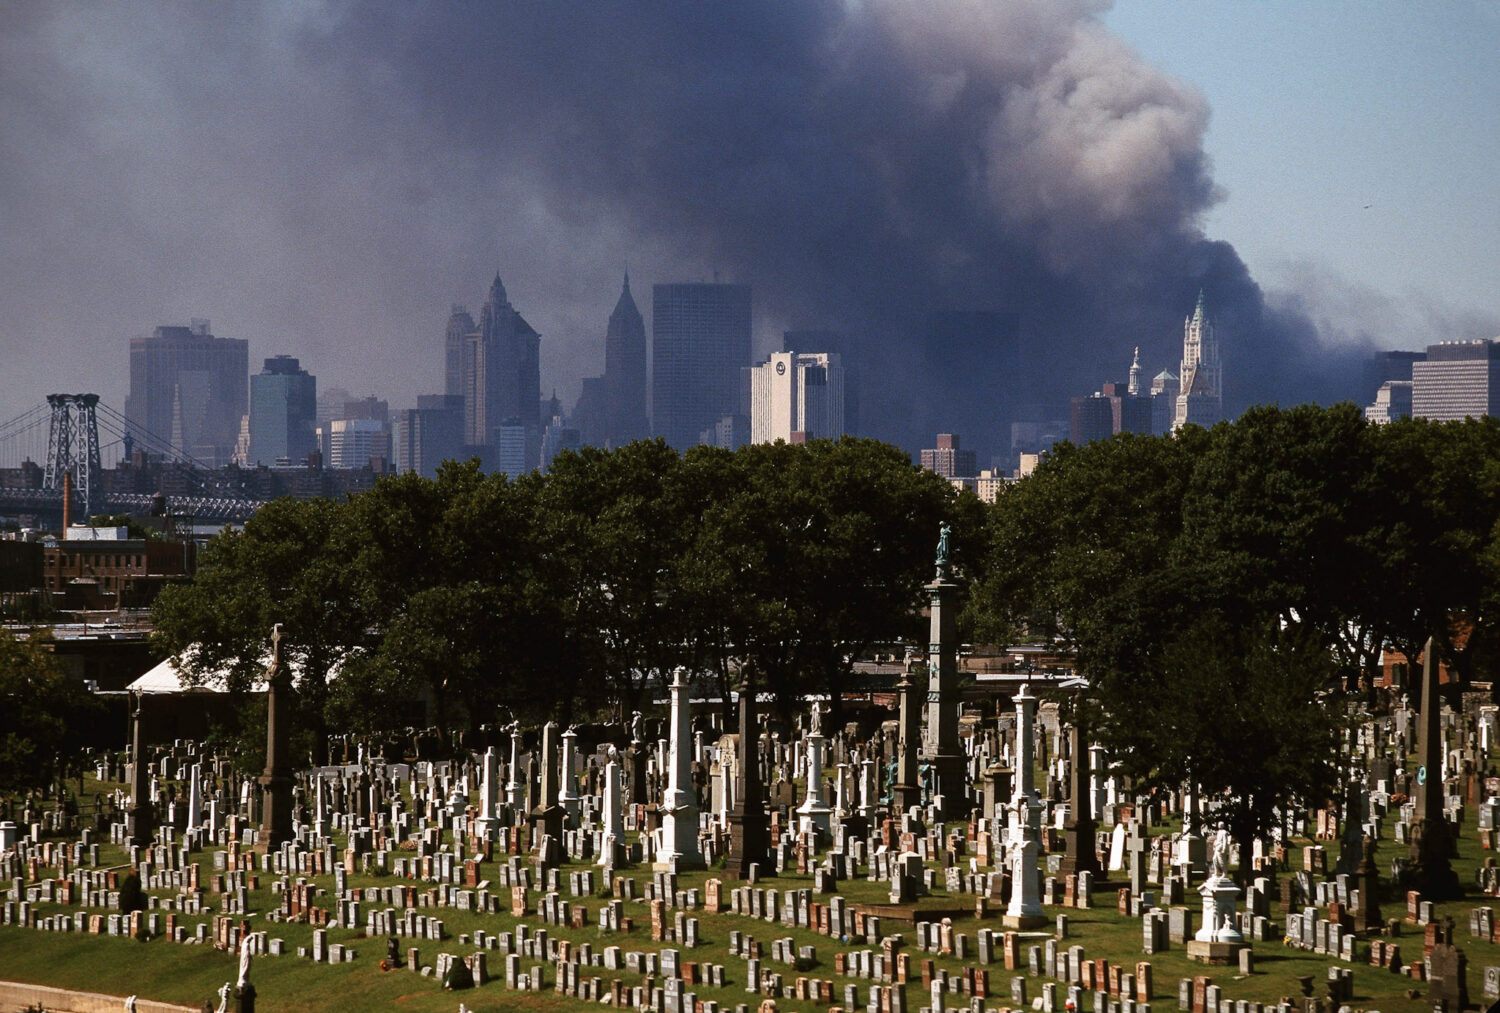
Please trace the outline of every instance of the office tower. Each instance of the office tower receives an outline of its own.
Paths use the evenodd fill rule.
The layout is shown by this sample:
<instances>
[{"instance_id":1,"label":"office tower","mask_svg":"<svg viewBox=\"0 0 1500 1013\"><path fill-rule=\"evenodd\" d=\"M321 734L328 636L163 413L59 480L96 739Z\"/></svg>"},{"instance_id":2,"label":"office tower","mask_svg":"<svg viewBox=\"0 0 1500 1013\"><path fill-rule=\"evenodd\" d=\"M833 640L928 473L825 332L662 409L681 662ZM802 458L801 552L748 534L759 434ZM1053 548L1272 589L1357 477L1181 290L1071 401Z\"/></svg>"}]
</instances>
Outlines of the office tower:
<instances>
[{"instance_id":1,"label":"office tower","mask_svg":"<svg viewBox=\"0 0 1500 1013\"><path fill-rule=\"evenodd\" d=\"M605 342L605 370L603 381L605 445L615 447L648 437L650 433L646 402L647 378L647 345L644 321L632 297L627 273L624 278L621 294L609 319Z\"/></svg>"},{"instance_id":2,"label":"office tower","mask_svg":"<svg viewBox=\"0 0 1500 1013\"><path fill-rule=\"evenodd\" d=\"M682 451L699 442L701 434L727 416L740 414L739 396L740 368L749 364L751 341L751 291L749 286L711 283L656 284L653 289L652 390L652 428L654 435L662 437L674 448Z\"/></svg>"},{"instance_id":3,"label":"office tower","mask_svg":"<svg viewBox=\"0 0 1500 1013\"><path fill-rule=\"evenodd\" d=\"M1134 347L1132 363L1129 370L1126 394L1139 397L1142 393L1140 382L1141 370L1139 359L1139 346Z\"/></svg>"},{"instance_id":4,"label":"office tower","mask_svg":"<svg viewBox=\"0 0 1500 1013\"><path fill-rule=\"evenodd\" d=\"M439 466L446 460L462 460L464 456L464 420L463 399L461 395L424 395L418 397L417 408L399 411L394 419L393 434L394 467L399 472L415 471L427 478L435 478Z\"/></svg>"},{"instance_id":5,"label":"office tower","mask_svg":"<svg viewBox=\"0 0 1500 1013\"><path fill-rule=\"evenodd\" d=\"M579 430L582 443L589 446L604 447L609 445L608 430L606 422L604 376L582 378L580 382L580 393L570 417L572 424Z\"/></svg>"},{"instance_id":6,"label":"office tower","mask_svg":"<svg viewBox=\"0 0 1500 1013\"><path fill-rule=\"evenodd\" d=\"M821 329L801 329L784 331L781 351L793 351L799 348L819 348L832 353L838 353L843 373L844 414L844 432L853 435L860 435L859 349L857 340L841 331Z\"/></svg>"},{"instance_id":7,"label":"office tower","mask_svg":"<svg viewBox=\"0 0 1500 1013\"><path fill-rule=\"evenodd\" d=\"M920 453L920 461L922 469L931 471L948 479L975 476L978 470L975 450L969 449L961 449L959 435L948 433L939 433L936 437L936 447L923 449Z\"/></svg>"},{"instance_id":8,"label":"office tower","mask_svg":"<svg viewBox=\"0 0 1500 1013\"><path fill-rule=\"evenodd\" d=\"M250 379L250 455L252 463L274 466L278 464L301 465L316 447L316 378L300 367L299 359L285 355L278 355L264 361L263 371Z\"/></svg>"},{"instance_id":9,"label":"office tower","mask_svg":"<svg viewBox=\"0 0 1500 1013\"><path fill-rule=\"evenodd\" d=\"M215 337L210 333L208 320L193 320L189 326L159 326L149 336L130 339L130 385L124 412L139 435L149 434L162 441L171 440L179 456L189 456L208 466L220 467L232 458L240 424L247 411L248 373L248 341Z\"/></svg>"},{"instance_id":10,"label":"office tower","mask_svg":"<svg viewBox=\"0 0 1500 1013\"><path fill-rule=\"evenodd\" d=\"M1367 420L1376 424L1384 424L1400 418L1408 418L1412 416L1413 402L1413 382L1409 380L1387 380L1380 386L1373 404L1366 406L1363 414Z\"/></svg>"},{"instance_id":11,"label":"office tower","mask_svg":"<svg viewBox=\"0 0 1500 1013\"><path fill-rule=\"evenodd\" d=\"M789 443L821 438L836 438L844 434L843 368L838 353L803 353L785 351L772 353L766 361L750 369L750 442L769 443L779 440Z\"/></svg>"},{"instance_id":12,"label":"office tower","mask_svg":"<svg viewBox=\"0 0 1500 1013\"><path fill-rule=\"evenodd\" d=\"M345 406L353 396L347 389L337 386L330 386L319 392L317 400L316 427L325 434L330 431L330 424L333 420L346 417L344 413ZM327 448L323 447L324 452L326 457Z\"/></svg>"},{"instance_id":13,"label":"office tower","mask_svg":"<svg viewBox=\"0 0 1500 1013\"><path fill-rule=\"evenodd\" d=\"M330 424L327 454L324 458L328 467L335 469L348 469L363 468L375 461L388 461L390 454L390 437L385 424L379 420L366 418L334 419Z\"/></svg>"},{"instance_id":14,"label":"office tower","mask_svg":"<svg viewBox=\"0 0 1500 1013\"><path fill-rule=\"evenodd\" d=\"M1151 434L1156 435L1167 435L1173 432L1177 400L1180 391L1179 378L1168 370L1163 370L1153 378L1150 388L1152 411Z\"/></svg>"},{"instance_id":15,"label":"office tower","mask_svg":"<svg viewBox=\"0 0 1500 1013\"><path fill-rule=\"evenodd\" d=\"M1500 338L1469 341L1455 341L1427 346L1425 360L1412 363L1412 401L1411 412L1413 417L1444 421L1500 414Z\"/></svg>"},{"instance_id":16,"label":"office tower","mask_svg":"<svg viewBox=\"0 0 1500 1013\"><path fill-rule=\"evenodd\" d=\"M1223 419L1222 398L1222 380L1219 342L1212 319L1207 315L1204 292L1200 289L1195 310L1184 322L1183 353L1179 378L1180 386L1174 419L1174 429L1187 424L1210 426Z\"/></svg>"},{"instance_id":17,"label":"office tower","mask_svg":"<svg viewBox=\"0 0 1500 1013\"><path fill-rule=\"evenodd\" d=\"M1070 421L1069 440L1076 445L1081 445L1097 440L1109 438L1113 433L1113 414L1108 397L1101 392L1092 396L1070 398Z\"/></svg>"},{"instance_id":18,"label":"office tower","mask_svg":"<svg viewBox=\"0 0 1500 1013\"><path fill-rule=\"evenodd\" d=\"M564 451L580 449L583 444L581 434L578 428L569 424L561 415L553 415L543 431L541 450L541 466L544 470L550 468L555 458Z\"/></svg>"},{"instance_id":19,"label":"office tower","mask_svg":"<svg viewBox=\"0 0 1500 1013\"><path fill-rule=\"evenodd\" d=\"M500 447L504 427L507 446L512 443L519 428L525 447L523 455L524 466L521 470L504 469L513 475L536 467L540 446L540 411L539 335L510 304L502 282L497 274L481 312L478 328L465 337L462 365L463 395L465 402L465 439L470 445Z\"/></svg>"},{"instance_id":20,"label":"office tower","mask_svg":"<svg viewBox=\"0 0 1500 1013\"><path fill-rule=\"evenodd\" d=\"M528 434L525 426L515 423L506 423L495 428L495 440L491 445L493 449L493 470L504 473L513 478L521 476L532 468L529 457ZM538 440L537 454L540 454L540 444Z\"/></svg>"},{"instance_id":21,"label":"office tower","mask_svg":"<svg viewBox=\"0 0 1500 1013\"><path fill-rule=\"evenodd\" d=\"M1150 434L1153 426L1153 399L1129 393L1129 385L1122 387L1119 383L1110 382L1102 385L1100 390L1090 397L1073 397L1070 404L1070 440L1078 445L1124 432ZM1138 374L1138 362L1131 371ZM1138 375L1134 379L1139 390Z\"/></svg>"},{"instance_id":22,"label":"office tower","mask_svg":"<svg viewBox=\"0 0 1500 1013\"><path fill-rule=\"evenodd\" d=\"M464 305L454 303L446 325L444 342L445 354L445 394L449 396L462 396L464 388L463 360L466 338L477 329L474 321Z\"/></svg>"},{"instance_id":23,"label":"office tower","mask_svg":"<svg viewBox=\"0 0 1500 1013\"><path fill-rule=\"evenodd\" d=\"M388 402L372 395L356 399L344 388L332 388L319 395L317 405L318 446L326 466L333 468L363 467L367 461L356 464L340 464L335 461L347 459L345 455L335 455L333 444L334 432L378 434L368 438L374 440L370 450L371 456L390 462L390 416ZM353 429L334 425L341 421L357 421L363 424ZM367 437L359 436L358 440L365 441Z\"/></svg>"}]
</instances>

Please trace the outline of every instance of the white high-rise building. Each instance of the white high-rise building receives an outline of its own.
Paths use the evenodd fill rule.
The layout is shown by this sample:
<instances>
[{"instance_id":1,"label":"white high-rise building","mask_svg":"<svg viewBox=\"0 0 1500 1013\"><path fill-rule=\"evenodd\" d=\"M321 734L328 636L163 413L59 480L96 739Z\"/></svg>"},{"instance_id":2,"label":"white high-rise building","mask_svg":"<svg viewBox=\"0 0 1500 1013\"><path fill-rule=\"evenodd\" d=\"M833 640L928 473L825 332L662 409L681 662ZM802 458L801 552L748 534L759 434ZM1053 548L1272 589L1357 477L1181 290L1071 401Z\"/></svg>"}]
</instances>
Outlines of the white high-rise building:
<instances>
[{"instance_id":1,"label":"white high-rise building","mask_svg":"<svg viewBox=\"0 0 1500 1013\"><path fill-rule=\"evenodd\" d=\"M1200 290L1194 313L1185 319L1183 349L1179 379L1180 384L1173 427L1174 431L1187 423L1208 427L1223 419L1222 396L1222 376L1219 344L1214 325L1206 311L1204 293Z\"/></svg>"},{"instance_id":2,"label":"white high-rise building","mask_svg":"<svg viewBox=\"0 0 1500 1013\"><path fill-rule=\"evenodd\" d=\"M329 451L327 466L334 469L348 469L361 468L370 464L372 458L388 459L390 441L384 424L375 419L334 419L329 424Z\"/></svg>"},{"instance_id":3,"label":"white high-rise building","mask_svg":"<svg viewBox=\"0 0 1500 1013\"><path fill-rule=\"evenodd\" d=\"M1412 362L1411 416L1445 422L1500 414L1500 338L1484 340L1445 342L1428 346L1425 359Z\"/></svg>"},{"instance_id":4,"label":"white high-rise building","mask_svg":"<svg viewBox=\"0 0 1500 1013\"><path fill-rule=\"evenodd\" d=\"M750 438L752 443L770 443L779 440L790 443L819 438L836 438L844 434L844 376L839 353L801 353L786 351L772 353L766 361L751 370L751 399Z\"/></svg>"}]
</instances>

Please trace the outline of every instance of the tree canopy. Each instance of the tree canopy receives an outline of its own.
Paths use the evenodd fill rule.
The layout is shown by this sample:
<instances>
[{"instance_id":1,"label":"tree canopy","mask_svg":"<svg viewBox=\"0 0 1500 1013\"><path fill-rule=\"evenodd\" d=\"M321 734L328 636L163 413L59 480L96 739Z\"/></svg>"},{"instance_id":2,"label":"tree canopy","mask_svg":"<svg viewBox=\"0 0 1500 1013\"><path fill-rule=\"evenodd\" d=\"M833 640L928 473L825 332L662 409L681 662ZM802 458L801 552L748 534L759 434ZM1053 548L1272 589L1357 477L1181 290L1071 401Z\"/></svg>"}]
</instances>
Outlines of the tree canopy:
<instances>
[{"instance_id":1,"label":"tree canopy","mask_svg":"<svg viewBox=\"0 0 1500 1013\"><path fill-rule=\"evenodd\" d=\"M22 637L0 627L0 791L46 786L59 772L59 764L81 744L74 737L82 728L81 716L96 705L82 684L65 676L51 651L51 635L44 629L34 629Z\"/></svg>"},{"instance_id":2,"label":"tree canopy","mask_svg":"<svg viewBox=\"0 0 1500 1013\"><path fill-rule=\"evenodd\" d=\"M873 643L914 638L939 523L947 519L977 535L981 505L884 443L849 439L751 447L734 452L699 447L682 457L660 441L562 453L544 475L483 475L475 462L446 464L434 481L407 473L343 501L274 502L237 531L217 536L202 556L196 581L163 592L155 613L160 649L185 658L195 679L227 670L232 690L245 690L265 667L265 639L272 623L283 623L286 650L308 669L300 689L305 722L368 732L415 723L412 701L424 700L438 725L475 726L520 712L566 719L611 707L628 713L647 681L683 664L728 686L743 666L783 699L839 688L856 656Z\"/></svg>"},{"instance_id":3,"label":"tree canopy","mask_svg":"<svg viewBox=\"0 0 1500 1013\"><path fill-rule=\"evenodd\" d=\"M1098 710L1097 732L1123 769L1143 787L1173 787L1189 779L1225 803L1241 840L1268 829L1277 808L1295 799L1321 803L1331 787L1342 690L1377 670L1382 648L1397 648L1413 659L1428 635L1436 638L1444 656L1470 672L1491 655L1500 580L1500 425L1491 419L1454 423L1412 421L1373 426L1352 405L1257 408L1209 430L1189 426L1170 439L1124 435L1084 446L1058 445L1034 474L1006 490L989 515L986 565L969 607L971 621L1002 643L1016 637L1057 641L1072 648Z\"/></svg>"}]
</instances>

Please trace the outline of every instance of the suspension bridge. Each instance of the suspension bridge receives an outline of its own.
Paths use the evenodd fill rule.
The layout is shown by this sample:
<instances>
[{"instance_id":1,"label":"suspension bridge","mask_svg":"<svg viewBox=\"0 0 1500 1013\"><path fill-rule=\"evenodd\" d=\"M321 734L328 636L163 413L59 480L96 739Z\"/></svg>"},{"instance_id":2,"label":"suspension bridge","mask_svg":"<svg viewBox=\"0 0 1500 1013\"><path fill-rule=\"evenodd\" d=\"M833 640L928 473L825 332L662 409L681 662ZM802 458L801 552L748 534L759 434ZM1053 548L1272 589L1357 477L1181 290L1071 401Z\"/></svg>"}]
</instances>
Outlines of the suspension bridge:
<instances>
[{"instance_id":1,"label":"suspension bridge","mask_svg":"<svg viewBox=\"0 0 1500 1013\"><path fill-rule=\"evenodd\" d=\"M156 511L205 523L245 522L262 505L232 474L198 461L174 443L135 424L91 394L52 394L42 403L0 424L0 516L33 515L53 525L61 526L65 491L70 495L69 512L78 521L99 514L142 514ZM118 468L119 463L145 460L161 466L148 470ZM154 475L156 487L142 488ZM106 460L116 467L106 470Z\"/></svg>"}]
</instances>

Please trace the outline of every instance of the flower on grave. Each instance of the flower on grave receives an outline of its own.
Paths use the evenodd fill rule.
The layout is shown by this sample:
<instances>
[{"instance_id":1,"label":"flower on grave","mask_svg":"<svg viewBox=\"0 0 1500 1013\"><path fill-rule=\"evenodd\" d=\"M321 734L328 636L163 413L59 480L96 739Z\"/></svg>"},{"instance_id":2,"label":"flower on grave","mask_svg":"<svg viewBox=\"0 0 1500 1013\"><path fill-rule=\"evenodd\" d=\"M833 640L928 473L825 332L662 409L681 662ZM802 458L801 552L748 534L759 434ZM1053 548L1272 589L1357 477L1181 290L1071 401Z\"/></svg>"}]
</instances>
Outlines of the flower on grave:
<instances>
[{"instance_id":1,"label":"flower on grave","mask_svg":"<svg viewBox=\"0 0 1500 1013\"><path fill-rule=\"evenodd\" d=\"M380 970L384 972L390 970L390 965L388 961L382 960L379 964Z\"/></svg>"}]
</instances>

